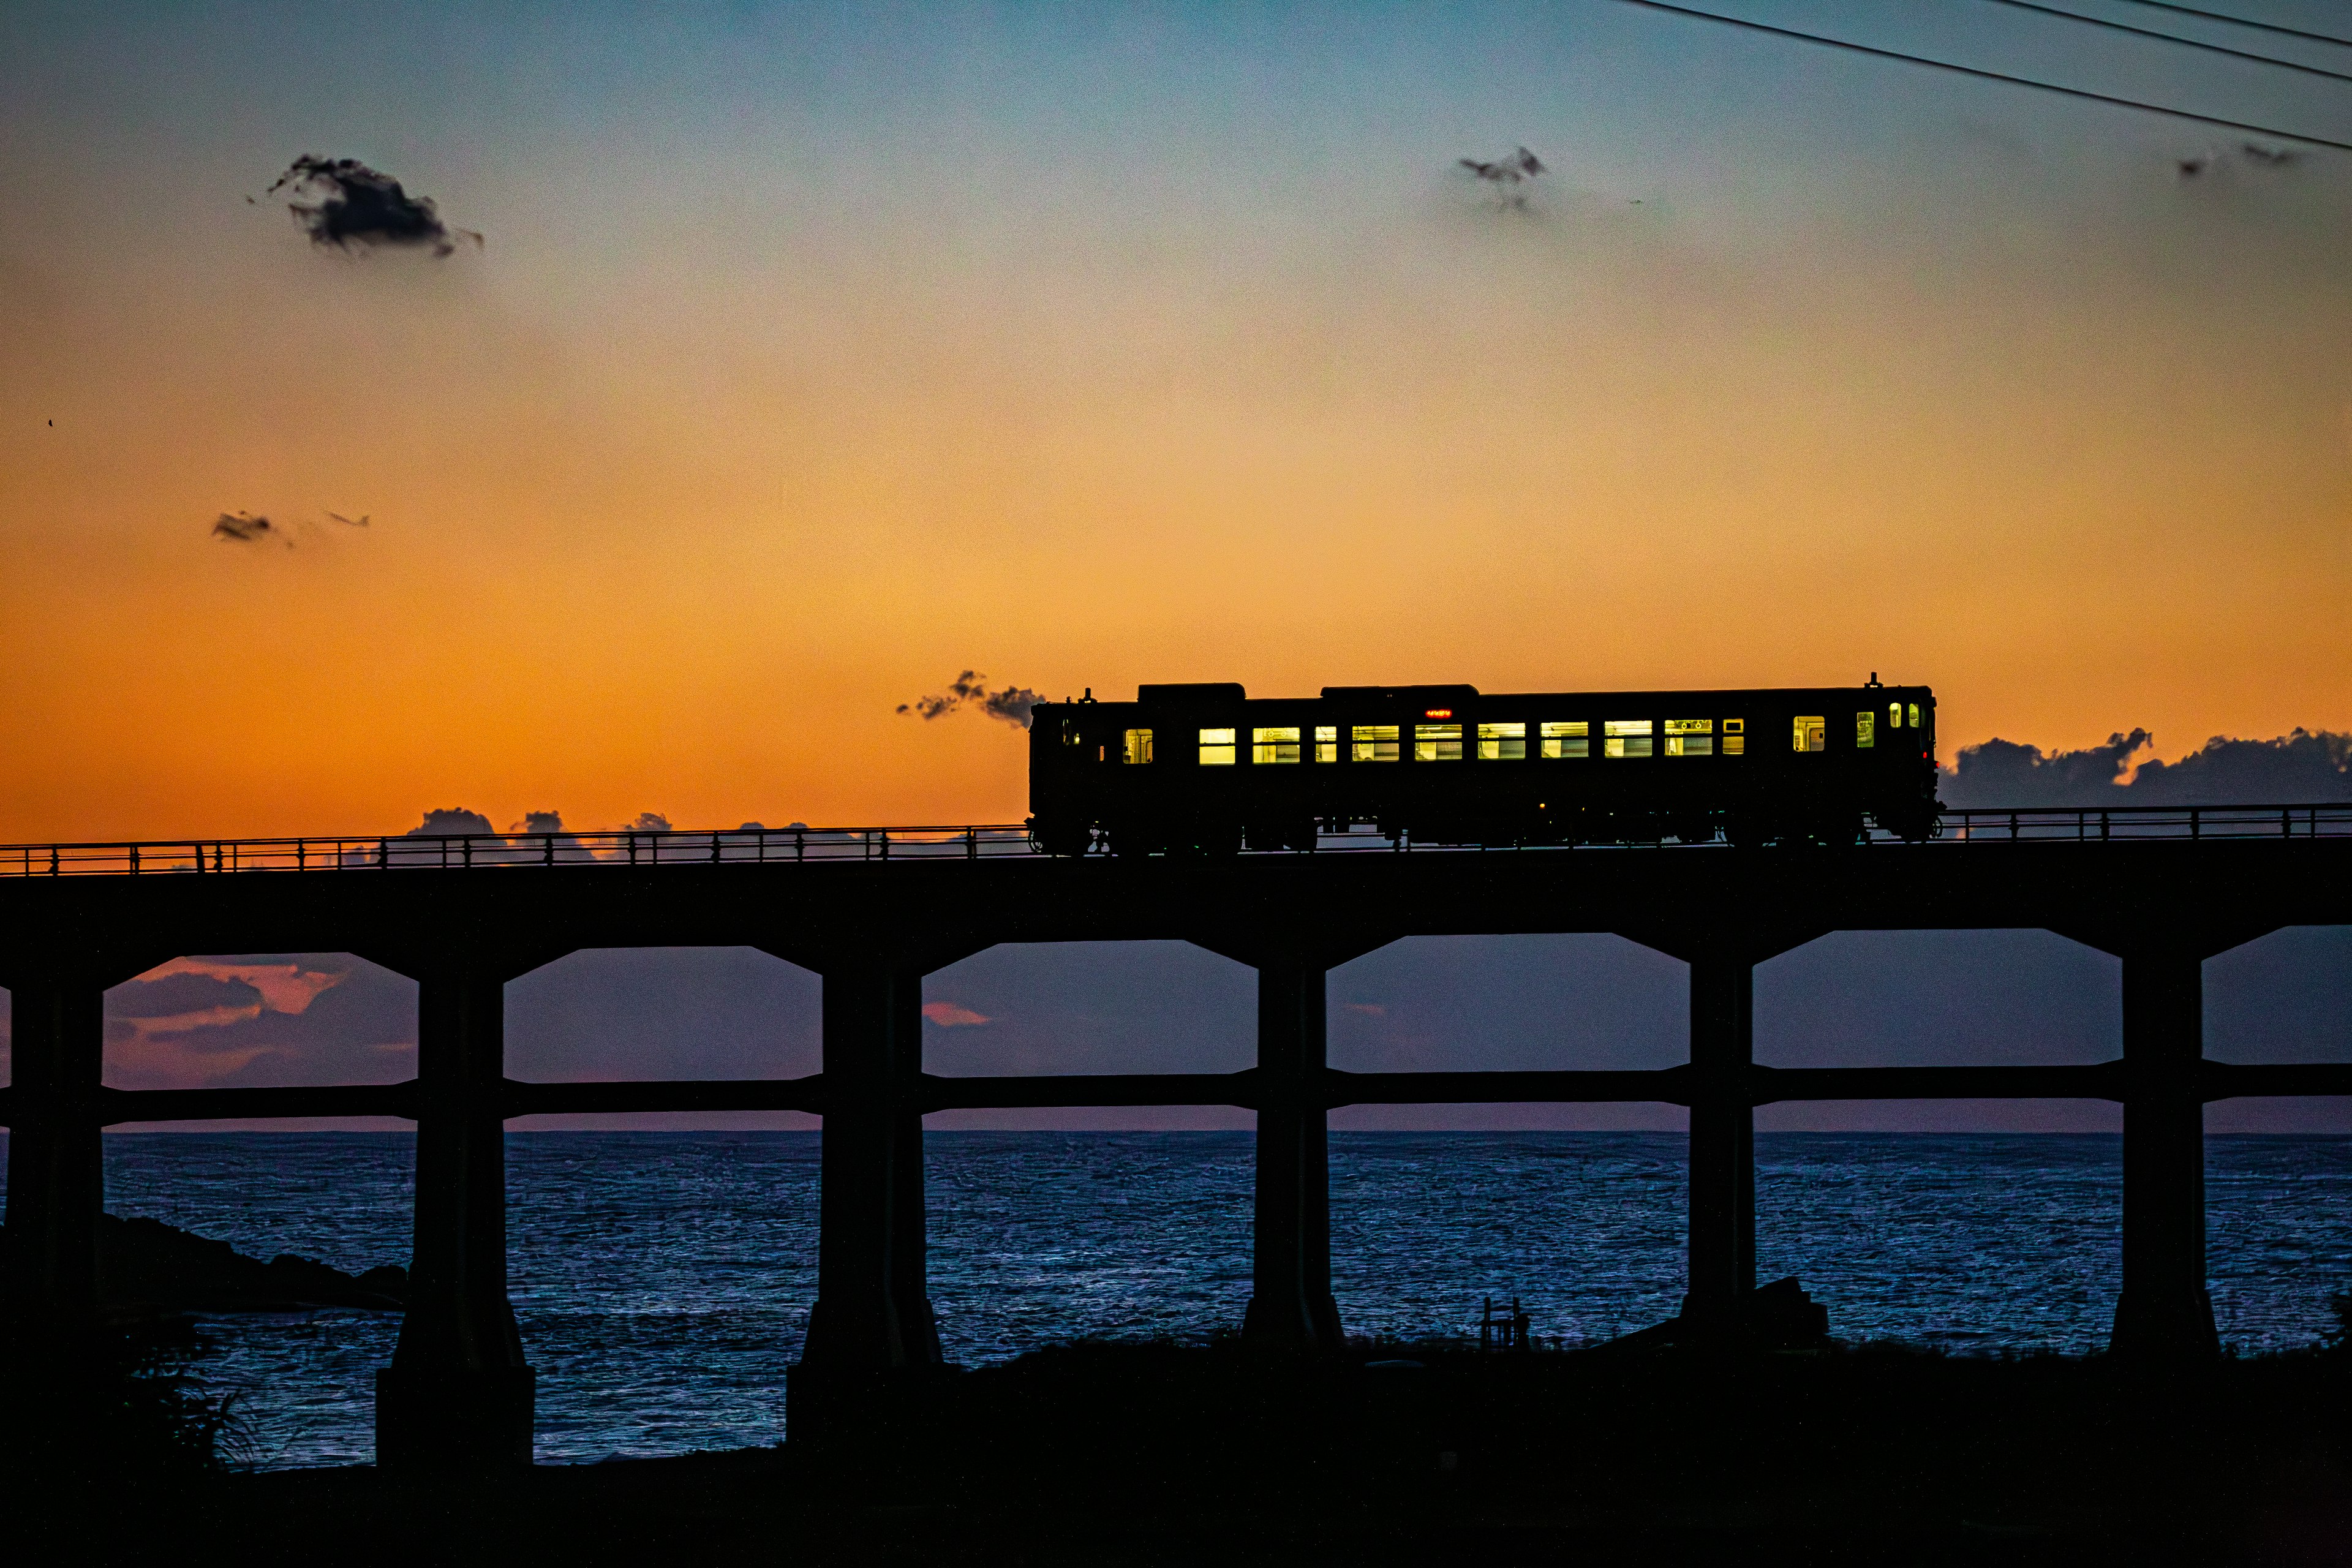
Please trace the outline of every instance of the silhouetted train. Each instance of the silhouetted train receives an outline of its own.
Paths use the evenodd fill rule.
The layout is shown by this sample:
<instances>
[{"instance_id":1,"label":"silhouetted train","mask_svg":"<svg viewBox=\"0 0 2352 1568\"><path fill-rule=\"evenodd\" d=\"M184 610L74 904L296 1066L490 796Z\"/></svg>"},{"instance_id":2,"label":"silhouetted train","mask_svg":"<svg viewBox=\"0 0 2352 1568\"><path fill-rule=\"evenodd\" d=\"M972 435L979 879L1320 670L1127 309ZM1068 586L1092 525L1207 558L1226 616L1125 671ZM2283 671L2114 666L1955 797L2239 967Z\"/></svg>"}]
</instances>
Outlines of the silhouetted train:
<instances>
[{"instance_id":1,"label":"silhouetted train","mask_svg":"<svg viewBox=\"0 0 2352 1568\"><path fill-rule=\"evenodd\" d=\"M1312 849L1319 834L1370 825L1391 838L1428 843L1507 845L1682 841L1853 843L1871 824L1910 841L1931 837L1937 827L1933 693L1926 687L1882 686L1874 676L1864 687L1748 690L1482 695L1474 686L1325 687L1319 699L1250 700L1240 684L1145 684L1134 702L1081 700L1037 705L1031 719L1032 838L1046 853L1215 853L1247 847Z\"/></svg>"}]
</instances>

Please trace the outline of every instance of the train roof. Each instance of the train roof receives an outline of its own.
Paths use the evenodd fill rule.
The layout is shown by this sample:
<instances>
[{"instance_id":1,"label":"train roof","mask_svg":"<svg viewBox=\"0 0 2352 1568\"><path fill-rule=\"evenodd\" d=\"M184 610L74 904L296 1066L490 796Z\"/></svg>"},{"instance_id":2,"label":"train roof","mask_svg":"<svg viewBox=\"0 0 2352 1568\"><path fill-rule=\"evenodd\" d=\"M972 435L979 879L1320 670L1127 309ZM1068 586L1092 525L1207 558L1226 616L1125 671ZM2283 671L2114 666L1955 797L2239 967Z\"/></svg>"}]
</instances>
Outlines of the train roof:
<instances>
[{"instance_id":1,"label":"train roof","mask_svg":"<svg viewBox=\"0 0 2352 1568\"><path fill-rule=\"evenodd\" d=\"M1885 683L1874 680L1844 686L1788 688L1696 689L1484 693L1468 683L1384 686L1328 686L1321 689L1318 700L1353 704L1445 706L1480 702L1491 704L1561 700L1604 700L1613 704L1662 700L1749 699L1762 697L1809 697L1876 690L1930 693L1926 683ZM1236 682L1144 683L1138 688L1136 705L1160 707L1220 707L1251 701L1315 701L1318 698L1249 698L1243 684Z\"/></svg>"}]
</instances>

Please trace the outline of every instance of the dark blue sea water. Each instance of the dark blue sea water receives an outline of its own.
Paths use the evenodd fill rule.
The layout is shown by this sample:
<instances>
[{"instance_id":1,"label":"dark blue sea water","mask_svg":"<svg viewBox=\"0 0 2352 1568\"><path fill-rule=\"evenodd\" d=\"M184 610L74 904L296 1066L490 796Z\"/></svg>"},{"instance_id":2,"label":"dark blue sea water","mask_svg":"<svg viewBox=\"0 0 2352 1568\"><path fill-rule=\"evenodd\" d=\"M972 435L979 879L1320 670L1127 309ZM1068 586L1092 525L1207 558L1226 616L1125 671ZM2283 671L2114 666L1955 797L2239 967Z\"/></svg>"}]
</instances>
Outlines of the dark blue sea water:
<instances>
[{"instance_id":1,"label":"dark blue sea water","mask_svg":"<svg viewBox=\"0 0 2352 1568\"><path fill-rule=\"evenodd\" d=\"M772 1443L782 1437L782 1390L815 1288L816 1133L545 1133L509 1136L512 1294L540 1383L538 1455L549 1462ZM2106 1136L1769 1134L1758 1137L1760 1273L1801 1275L1846 1339L1894 1338L1969 1351L2087 1351L2104 1342L2118 1279L2119 1142ZM1670 1316L1683 1287L1684 1140L1673 1133L1389 1133L1332 1136L1335 1293L1351 1332L1401 1336L1465 1333L1486 1294L1522 1298L1539 1333L1591 1342ZM1076 1335L1200 1338L1237 1324L1246 1298L1252 1143L1248 1133L935 1132L928 1136L932 1290L949 1357L971 1364ZM110 1209L190 1227L259 1256L299 1251L352 1270L405 1258L412 1142L404 1134L116 1134L106 1139ZM2224 1342L2248 1352L2309 1343L2328 1322L2327 1294L2352 1288L2352 1139L2231 1136L2208 1140L2212 1290ZM197 1375L239 1394L258 1464L341 1464L369 1458L372 1376L391 1353L395 1319L321 1311L292 1318L206 1318Z\"/></svg>"}]
</instances>

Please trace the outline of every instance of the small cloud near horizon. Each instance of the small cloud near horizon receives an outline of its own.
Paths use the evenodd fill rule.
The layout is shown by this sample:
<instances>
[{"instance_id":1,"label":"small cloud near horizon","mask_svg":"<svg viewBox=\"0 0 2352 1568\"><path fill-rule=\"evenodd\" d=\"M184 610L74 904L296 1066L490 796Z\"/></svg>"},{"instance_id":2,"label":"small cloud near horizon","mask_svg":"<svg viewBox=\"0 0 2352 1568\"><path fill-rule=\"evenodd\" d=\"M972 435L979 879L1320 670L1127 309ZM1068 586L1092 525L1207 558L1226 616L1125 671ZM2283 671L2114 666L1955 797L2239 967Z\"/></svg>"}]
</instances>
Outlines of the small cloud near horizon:
<instances>
[{"instance_id":1,"label":"small cloud near horizon","mask_svg":"<svg viewBox=\"0 0 2352 1568\"><path fill-rule=\"evenodd\" d=\"M470 835L495 836L496 831L489 820L480 813L467 808L437 808L425 811L422 823L403 836L413 837Z\"/></svg>"},{"instance_id":2,"label":"small cloud near horizon","mask_svg":"<svg viewBox=\"0 0 2352 1568\"><path fill-rule=\"evenodd\" d=\"M2100 745L2045 752L2039 747L1997 738L1960 748L1953 767L1939 773L1940 794L1952 809L2312 804L2352 800L2352 734L2297 728L2289 734L2264 741L2214 736L2201 748L2170 763L2156 758L2131 764L2155 743L2152 731L2140 728L2113 733Z\"/></svg>"},{"instance_id":3,"label":"small cloud near horizon","mask_svg":"<svg viewBox=\"0 0 2352 1568\"><path fill-rule=\"evenodd\" d=\"M987 1026L994 1021L992 1017L950 1002L935 1001L923 1004L920 1011L926 1020L940 1027L947 1028Z\"/></svg>"}]
</instances>

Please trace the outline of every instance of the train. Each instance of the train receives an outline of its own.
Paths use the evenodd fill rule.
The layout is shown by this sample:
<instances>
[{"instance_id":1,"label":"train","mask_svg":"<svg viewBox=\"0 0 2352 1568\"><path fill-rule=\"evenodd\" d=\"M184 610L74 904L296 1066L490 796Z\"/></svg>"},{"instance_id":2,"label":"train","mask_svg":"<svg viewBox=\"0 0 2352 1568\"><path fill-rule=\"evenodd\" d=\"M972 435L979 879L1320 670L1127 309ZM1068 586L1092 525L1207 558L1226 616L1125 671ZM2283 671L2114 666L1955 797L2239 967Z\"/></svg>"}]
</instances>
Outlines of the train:
<instances>
[{"instance_id":1,"label":"train","mask_svg":"<svg viewBox=\"0 0 2352 1568\"><path fill-rule=\"evenodd\" d=\"M1874 828L1911 842L1938 831L1934 696L1929 687L1881 684L1875 673L1863 686L1767 689L1486 694L1470 685L1331 686L1313 699L1250 699L1240 683L1143 684L1132 702L1082 699L1035 705L1029 731L1032 843L1047 855L1214 855L1247 849L1314 850L1324 836L1370 826L1394 842L1499 847L1617 843L1855 844Z\"/></svg>"}]
</instances>

